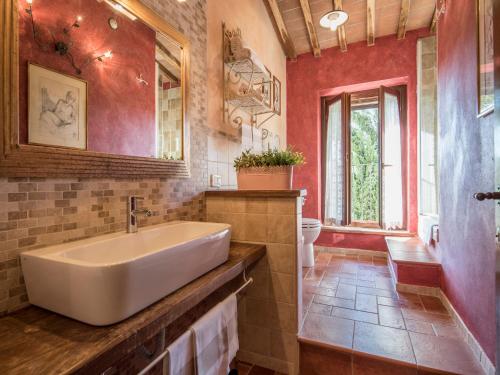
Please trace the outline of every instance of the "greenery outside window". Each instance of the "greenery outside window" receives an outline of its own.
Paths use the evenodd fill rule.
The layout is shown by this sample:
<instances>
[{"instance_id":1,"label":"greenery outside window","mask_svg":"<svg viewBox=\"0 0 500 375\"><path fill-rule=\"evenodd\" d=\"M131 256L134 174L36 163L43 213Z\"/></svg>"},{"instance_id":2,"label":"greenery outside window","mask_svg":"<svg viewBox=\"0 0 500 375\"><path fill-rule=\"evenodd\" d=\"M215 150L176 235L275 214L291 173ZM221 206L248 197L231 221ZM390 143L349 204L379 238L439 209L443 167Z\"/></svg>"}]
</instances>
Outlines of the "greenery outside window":
<instances>
[{"instance_id":1,"label":"greenery outside window","mask_svg":"<svg viewBox=\"0 0 500 375\"><path fill-rule=\"evenodd\" d=\"M378 89L352 93L346 93L333 97L323 98L323 161L322 165L323 177L323 217L325 225L340 226L348 226L394 230L405 229L407 224L406 211L406 107L405 98L406 86L392 88L382 87Z\"/></svg>"}]
</instances>

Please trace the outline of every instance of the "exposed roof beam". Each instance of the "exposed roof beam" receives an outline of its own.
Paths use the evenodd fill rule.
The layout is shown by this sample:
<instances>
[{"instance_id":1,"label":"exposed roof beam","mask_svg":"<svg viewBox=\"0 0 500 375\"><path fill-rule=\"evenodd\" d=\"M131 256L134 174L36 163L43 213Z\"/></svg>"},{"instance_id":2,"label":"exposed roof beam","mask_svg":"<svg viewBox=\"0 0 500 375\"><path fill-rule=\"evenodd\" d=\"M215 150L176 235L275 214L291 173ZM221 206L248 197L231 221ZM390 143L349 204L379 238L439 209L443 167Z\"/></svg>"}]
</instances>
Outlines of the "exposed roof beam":
<instances>
[{"instance_id":1,"label":"exposed roof beam","mask_svg":"<svg viewBox=\"0 0 500 375\"><path fill-rule=\"evenodd\" d=\"M343 52L347 51L347 41L346 36L345 27L346 26L342 25L337 29L337 37L340 49ZM334 10L342 10L342 0L333 0L333 4Z\"/></svg>"},{"instance_id":2,"label":"exposed roof beam","mask_svg":"<svg viewBox=\"0 0 500 375\"><path fill-rule=\"evenodd\" d=\"M174 54L158 40L156 40L156 45L164 55L166 55L172 63L172 65L174 65L180 68L181 66L181 62L173 55Z\"/></svg>"},{"instance_id":3,"label":"exposed roof beam","mask_svg":"<svg viewBox=\"0 0 500 375\"><path fill-rule=\"evenodd\" d=\"M285 54L288 58L295 59L297 55L295 49L293 42L290 37L285 24L277 2L277 0L263 0L270 15L273 22L274 27Z\"/></svg>"},{"instance_id":4,"label":"exposed roof beam","mask_svg":"<svg viewBox=\"0 0 500 375\"><path fill-rule=\"evenodd\" d=\"M178 82L179 82L179 78L166 67L161 61L157 60L156 59L156 63L158 64L159 71L160 70L173 81Z\"/></svg>"},{"instance_id":5,"label":"exposed roof beam","mask_svg":"<svg viewBox=\"0 0 500 375\"><path fill-rule=\"evenodd\" d=\"M315 57L321 57L321 50L318 39L315 27L313 21L310 7L309 0L300 0L300 3L305 22L307 29L310 42L313 53Z\"/></svg>"},{"instance_id":6,"label":"exposed roof beam","mask_svg":"<svg viewBox=\"0 0 500 375\"><path fill-rule=\"evenodd\" d=\"M367 42L368 46L373 46L375 43L375 0L367 0Z\"/></svg>"},{"instance_id":7,"label":"exposed roof beam","mask_svg":"<svg viewBox=\"0 0 500 375\"><path fill-rule=\"evenodd\" d=\"M408 19L410 7L410 0L401 0L401 8L398 26L397 37L398 39L402 39L405 38L406 30Z\"/></svg>"},{"instance_id":8,"label":"exposed roof beam","mask_svg":"<svg viewBox=\"0 0 500 375\"><path fill-rule=\"evenodd\" d=\"M439 11L437 4L433 14L432 20L430 26L430 30L433 34L436 30L437 24L439 12Z\"/></svg>"}]
</instances>

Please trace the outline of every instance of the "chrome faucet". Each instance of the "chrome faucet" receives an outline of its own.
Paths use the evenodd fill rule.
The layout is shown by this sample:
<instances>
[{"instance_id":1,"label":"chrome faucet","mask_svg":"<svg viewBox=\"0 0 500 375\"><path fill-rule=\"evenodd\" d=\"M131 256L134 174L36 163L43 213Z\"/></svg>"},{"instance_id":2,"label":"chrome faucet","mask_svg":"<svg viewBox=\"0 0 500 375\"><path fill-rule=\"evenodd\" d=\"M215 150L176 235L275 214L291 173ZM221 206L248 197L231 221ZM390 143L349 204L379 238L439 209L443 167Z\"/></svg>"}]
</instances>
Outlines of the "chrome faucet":
<instances>
[{"instance_id":1,"label":"chrome faucet","mask_svg":"<svg viewBox=\"0 0 500 375\"><path fill-rule=\"evenodd\" d=\"M127 203L127 233L135 233L138 231L137 218L137 214L143 214L148 217L152 215L152 213L149 209L143 208L137 208L137 200L143 200L143 197L135 196L129 196Z\"/></svg>"}]
</instances>

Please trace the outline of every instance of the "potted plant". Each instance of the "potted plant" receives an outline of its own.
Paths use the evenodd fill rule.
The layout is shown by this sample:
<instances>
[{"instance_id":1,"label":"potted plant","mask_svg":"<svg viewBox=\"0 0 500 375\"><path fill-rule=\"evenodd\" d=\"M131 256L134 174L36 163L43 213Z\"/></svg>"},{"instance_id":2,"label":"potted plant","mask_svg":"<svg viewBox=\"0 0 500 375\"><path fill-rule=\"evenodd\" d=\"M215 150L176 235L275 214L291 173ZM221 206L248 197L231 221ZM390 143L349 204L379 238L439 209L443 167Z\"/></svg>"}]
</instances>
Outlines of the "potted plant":
<instances>
[{"instance_id":1,"label":"potted plant","mask_svg":"<svg viewBox=\"0 0 500 375\"><path fill-rule=\"evenodd\" d=\"M234 166L237 172L237 182L239 190L286 190L292 188L293 167L297 165L302 165L305 161L304 157L301 152L296 152L290 149L282 150L269 150L259 154L254 153L248 150L244 152L234 160Z\"/></svg>"}]
</instances>

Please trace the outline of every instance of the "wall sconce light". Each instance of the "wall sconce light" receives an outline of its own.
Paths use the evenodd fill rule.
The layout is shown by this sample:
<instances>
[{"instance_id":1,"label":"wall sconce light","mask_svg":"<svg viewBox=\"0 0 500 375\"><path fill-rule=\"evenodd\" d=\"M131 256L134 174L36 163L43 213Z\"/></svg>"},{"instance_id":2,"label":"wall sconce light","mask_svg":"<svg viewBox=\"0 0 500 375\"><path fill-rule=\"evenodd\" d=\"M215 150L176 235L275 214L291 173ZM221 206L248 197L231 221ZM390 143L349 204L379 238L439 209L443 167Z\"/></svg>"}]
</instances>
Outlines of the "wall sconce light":
<instances>
[{"instance_id":1,"label":"wall sconce light","mask_svg":"<svg viewBox=\"0 0 500 375\"><path fill-rule=\"evenodd\" d=\"M108 51L101 55L91 59L88 59L83 65L79 66L75 63L73 56L70 51L71 47L73 46L73 42L69 39L71 31L74 27L76 29L80 28L83 17L79 15L76 17L74 22L68 27L63 28L63 33L69 40L56 39L51 43L45 43L41 40L39 30L34 20L33 7L33 0L25 0L28 6L25 9L26 13L30 16L33 38L37 45L44 51L49 51L51 46L52 46L55 52L61 56L66 57L77 74L81 74L84 67L96 60L103 62L105 58L111 58L113 52Z\"/></svg>"},{"instance_id":2,"label":"wall sconce light","mask_svg":"<svg viewBox=\"0 0 500 375\"><path fill-rule=\"evenodd\" d=\"M136 16L126 9L120 4L113 0L104 0L105 2L113 8L121 13L130 19L130 20L134 21L138 18Z\"/></svg>"}]
</instances>

